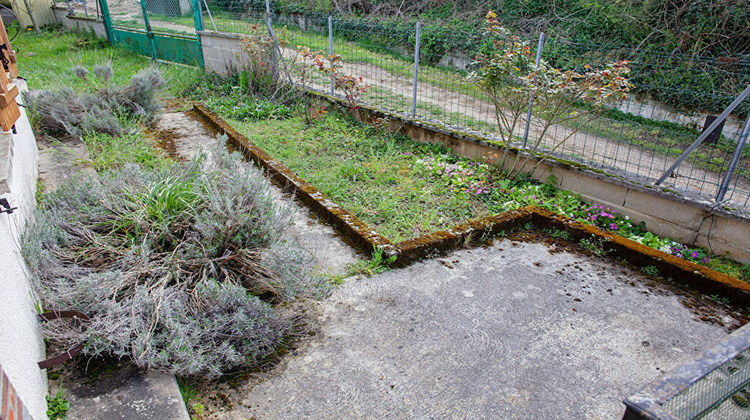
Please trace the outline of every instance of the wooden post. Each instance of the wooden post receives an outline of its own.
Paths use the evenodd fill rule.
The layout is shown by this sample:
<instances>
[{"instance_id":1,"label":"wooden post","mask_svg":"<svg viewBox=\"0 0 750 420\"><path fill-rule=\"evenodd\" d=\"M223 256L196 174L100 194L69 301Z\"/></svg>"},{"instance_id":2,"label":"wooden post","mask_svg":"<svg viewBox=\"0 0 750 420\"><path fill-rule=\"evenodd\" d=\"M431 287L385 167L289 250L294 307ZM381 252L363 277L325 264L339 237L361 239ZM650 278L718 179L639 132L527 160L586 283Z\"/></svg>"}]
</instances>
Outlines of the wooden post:
<instances>
[{"instance_id":1,"label":"wooden post","mask_svg":"<svg viewBox=\"0 0 750 420\"><path fill-rule=\"evenodd\" d=\"M12 81L18 76L18 72L16 64L16 56L10 43L4 23L0 19L0 60L3 68L0 72L0 127L3 132L10 131L20 116L20 110L15 98L20 94L17 85Z\"/></svg>"}]
</instances>

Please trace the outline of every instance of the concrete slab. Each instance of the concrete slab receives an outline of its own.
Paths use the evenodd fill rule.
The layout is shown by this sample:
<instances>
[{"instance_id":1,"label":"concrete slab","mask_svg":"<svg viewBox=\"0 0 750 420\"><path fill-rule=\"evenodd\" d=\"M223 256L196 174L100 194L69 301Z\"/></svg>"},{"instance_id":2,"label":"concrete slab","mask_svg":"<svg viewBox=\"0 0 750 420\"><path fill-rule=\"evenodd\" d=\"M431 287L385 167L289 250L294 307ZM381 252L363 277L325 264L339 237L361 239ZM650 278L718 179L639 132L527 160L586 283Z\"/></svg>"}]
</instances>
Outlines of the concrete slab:
<instances>
[{"instance_id":1,"label":"concrete slab","mask_svg":"<svg viewBox=\"0 0 750 420\"><path fill-rule=\"evenodd\" d=\"M64 394L71 406L67 414L69 419L92 420L134 420L149 419L172 420L190 420L174 376L157 372L143 373L132 365L118 368L110 377L106 375L94 381L78 380L71 382L63 382Z\"/></svg>"},{"instance_id":2,"label":"concrete slab","mask_svg":"<svg viewBox=\"0 0 750 420\"><path fill-rule=\"evenodd\" d=\"M71 140L64 142L54 141L44 138L38 139L39 155L38 169L41 186L45 193L54 191L66 181L75 176L83 176L87 177L96 175L96 171L85 163L89 160L89 156L85 146L80 140Z\"/></svg>"},{"instance_id":3,"label":"concrete slab","mask_svg":"<svg viewBox=\"0 0 750 420\"><path fill-rule=\"evenodd\" d=\"M490 247L458 251L445 258L426 261L368 279L353 280L336 290L331 298L319 305L320 333L304 347L293 353L239 401L210 411L210 417L223 419L342 418L561 418L619 419L624 410L621 400L651 380L685 362L726 334L724 327L698 319L711 317L728 325L736 321L720 310L699 316L683 304L683 298L631 271L599 259L556 251L543 244L503 241Z\"/></svg>"}]
</instances>

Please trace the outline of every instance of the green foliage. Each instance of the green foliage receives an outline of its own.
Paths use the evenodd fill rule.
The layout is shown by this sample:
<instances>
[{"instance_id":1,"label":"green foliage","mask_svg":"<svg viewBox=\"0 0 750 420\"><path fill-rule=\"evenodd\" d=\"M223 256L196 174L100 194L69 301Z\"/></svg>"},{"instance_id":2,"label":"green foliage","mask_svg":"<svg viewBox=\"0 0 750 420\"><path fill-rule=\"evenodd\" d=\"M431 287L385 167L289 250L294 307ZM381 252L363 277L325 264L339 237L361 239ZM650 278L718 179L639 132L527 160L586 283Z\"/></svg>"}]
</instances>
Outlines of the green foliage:
<instances>
[{"instance_id":1,"label":"green foliage","mask_svg":"<svg viewBox=\"0 0 750 420\"><path fill-rule=\"evenodd\" d=\"M51 420L64 420L68 419L67 414L70 408L70 404L65 397L62 389L61 388L54 397L46 396L47 404L47 409L46 413L48 418Z\"/></svg>"},{"instance_id":2,"label":"green foliage","mask_svg":"<svg viewBox=\"0 0 750 420\"><path fill-rule=\"evenodd\" d=\"M648 265L650 266L645 266L641 268L641 272L646 275L648 276L655 277L659 277L660 275L660 271L654 266Z\"/></svg>"},{"instance_id":3,"label":"green foliage","mask_svg":"<svg viewBox=\"0 0 750 420\"><path fill-rule=\"evenodd\" d=\"M378 274L388 270L389 266L396 260L396 256L384 257L384 251L383 247L375 246L370 260L360 261L348 267L347 274L351 276L354 275L364 275L368 277L374 274Z\"/></svg>"},{"instance_id":4,"label":"green foliage","mask_svg":"<svg viewBox=\"0 0 750 420\"><path fill-rule=\"evenodd\" d=\"M46 187L46 183L45 182L42 178L38 178L37 181L35 192L35 200L36 204L38 207L42 205L43 205L44 195L44 191Z\"/></svg>"},{"instance_id":5,"label":"green foliage","mask_svg":"<svg viewBox=\"0 0 750 420\"><path fill-rule=\"evenodd\" d=\"M205 410L205 408L202 404L198 403L190 405L191 416L191 420L203 420L203 414Z\"/></svg>"},{"instance_id":6,"label":"green foliage","mask_svg":"<svg viewBox=\"0 0 750 420\"><path fill-rule=\"evenodd\" d=\"M361 179L366 176L366 172L363 171L362 167L353 162L348 162L340 167L340 172L343 177L352 181L357 181L358 176Z\"/></svg>"},{"instance_id":7,"label":"green foliage","mask_svg":"<svg viewBox=\"0 0 750 420\"><path fill-rule=\"evenodd\" d=\"M292 108L283 104L277 104L267 100L252 98L236 94L231 96L212 96L206 101L206 105L212 110L233 119L241 121L254 121L268 119L282 119L287 118L292 115Z\"/></svg>"},{"instance_id":8,"label":"green foliage","mask_svg":"<svg viewBox=\"0 0 750 420\"><path fill-rule=\"evenodd\" d=\"M596 256L601 257L606 255L608 251L604 247L604 243L601 239L593 238L591 239L584 238L579 241L579 245L585 250Z\"/></svg>"},{"instance_id":9,"label":"green foliage","mask_svg":"<svg viewBox=\"0 0 750 420\"><path fill-rule=\"evenodd\" d=\"M402 137L387 135L380 130L349 123L336 113L326 115L312 127L299 118L277 121L271 120L248 123L229 121L241 133L330 197L390 239L397 241L413 238L419 235L451 227L463 221L533 205L600 228L684 259L708 266L739 278L744 278L736 263L708 256L705 250L686 246L646 231L645 223L635 223L627 217L601 205L584 203L579 196L557 188L558 180L551 176L541 185L524 173L509 181L494 164L498 155L492 154L473 161L460 158L439 147L414 143ZM561 230L560 239L570 240Z\"/></svg>"},{"instance_id":10,"label":"green foliage","mask_svg":"<svg viewBox=\"0 0 750 420\"><path fill-rule=\"evenodd\" d=\"M715 294L716 295L711 295L710 298L716 302L722 305L728 306L730 303L730 299L726 297Z\"/></svg>"},{"instance_id":11,"label":"green foliage","mask_svg":"<svg viewBox=\"0 0 750 420\"><path fill-rule=\"evenodd\" d=\"M314 186L382 234L395 241L411 238L439 229L445 229L484 211L485 205L477 201L462 200L444 187L436 184L414 165L415 160L427 153L441 151L440 147L415 143L400 135L387 134L380 130L374 130L333 111L324 115L313 125L308 124L303 117L297 116L282 120L268 120L253 122L229 121L239 132Z\"/></svg>"},{"instance_id":12,"label":"green foliage","mask_svg":"<svg viewBox=\"0 0 750 420\"><path fill-rule=\"evenodd\" d=\"M149 169L159 168L167 162L164 156L149 143L139 129L135 128L119 136L113 136L108 134L93 132L85 134L82 139L89 154L91 165L98 171L120 168L129 163L134 163Z\"/></svg>"},{"instance_id":13,"label":"green foliage","mask_svg":"<svg viewBox=\"0 0 750 420\"><path fill-rule=\"evenodd\" d=\"M550 235L555 238L561 239L567 241L571 241L572 239L571 235L566 231L564 230L554 229L550 231L549 230Z\"/></svg>"},{"instance_id":14,"label":"green foliage","mask_svg":"<svg viewBox=\"0 0 750 420\"><path fill-rule=\"evenodd\" d=\"M187 408L190 406L190 401L194 399L199 398L199 391L197 387L194 382L190 378L182 377L177 377L176 379L181 396Z\"/></svg>"}]
</instances>

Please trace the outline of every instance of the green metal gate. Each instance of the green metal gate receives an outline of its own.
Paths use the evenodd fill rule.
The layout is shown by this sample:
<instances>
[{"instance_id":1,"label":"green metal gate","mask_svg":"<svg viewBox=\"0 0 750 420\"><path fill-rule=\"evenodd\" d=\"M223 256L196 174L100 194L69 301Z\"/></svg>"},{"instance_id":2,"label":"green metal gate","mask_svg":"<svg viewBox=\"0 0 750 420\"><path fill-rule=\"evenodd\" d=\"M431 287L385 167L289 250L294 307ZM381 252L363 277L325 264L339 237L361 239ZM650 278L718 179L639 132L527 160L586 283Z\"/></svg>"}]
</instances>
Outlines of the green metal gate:
<instances>
[{"instance_id":1,"label":"green metal gate","mask_svg":"<svg viewBox=\"0 0 750 420\"><path fill-rule=\"evenodd\" d=\"M198 30L202 30L202 20L199 0L99 0L105 25L110 42L123 45L128 49L156 60L178 63L203 67L203 57Z\"/></svg>"}]
</instances>

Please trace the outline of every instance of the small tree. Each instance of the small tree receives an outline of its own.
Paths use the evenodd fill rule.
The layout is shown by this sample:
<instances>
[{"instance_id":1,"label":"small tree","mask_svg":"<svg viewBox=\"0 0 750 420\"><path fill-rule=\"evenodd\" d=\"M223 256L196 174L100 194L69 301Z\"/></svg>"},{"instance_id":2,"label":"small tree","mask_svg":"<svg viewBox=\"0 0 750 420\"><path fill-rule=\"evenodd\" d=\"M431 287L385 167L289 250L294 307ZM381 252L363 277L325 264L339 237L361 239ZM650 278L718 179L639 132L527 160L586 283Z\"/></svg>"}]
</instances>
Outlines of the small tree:
<instances>
[{"instance_id":1,"label":"small tree","mask_svg":"<svg viewBox=\"0 0 750 420\"><path fill-rule=\"evenodd\" d=\"M359 98L369 87L365 84L362 76L355 76L344 72L342 59L340 55L336 54L325 56L319 51L312 52L309 47L298 46L298 62L302 63L302 67L310 66L316 69L321 73L329 75L333 79L334 88L342 91L348 104L349 110L357 110L356 104ZM304 74L308 74L303 70Z\"/></svg>"},{"instance_id":2,"label":"small tree","mask_svg":"<svg viewBox=\"0 0 750 420\"><path fill-rule=\"evenodd\" d=\"M506 168L508 154L517 128L521 126L522 117L527 108L529 96L533 94L536 106L541 110L541 116L534 116L540 128L525 159L537 152L550 128L557 125L576 123L563 138L558 140L537 163L534 168L578 132L582 126L596 116L595 111L600 107L622 101L632 86L625 77L630 71L627 60L608 64L602 69L593 69L588 65L584 66L585 72L581 73L572 70L561 71L542 59L537 70L535 60L528 42L511 33L499 22L495 13L491 11L486 15L485 35L491 39L491 52L478 54L474 63L476 70L469 74L468 79L482 90L493 104L501 139L505 145L501 165ZM516 176L525 165L516 168L521 154L517 154L515 159L507 171L509 177ZM591 106L578 106L585 103Z\"/></svg>"}]
</instances>

